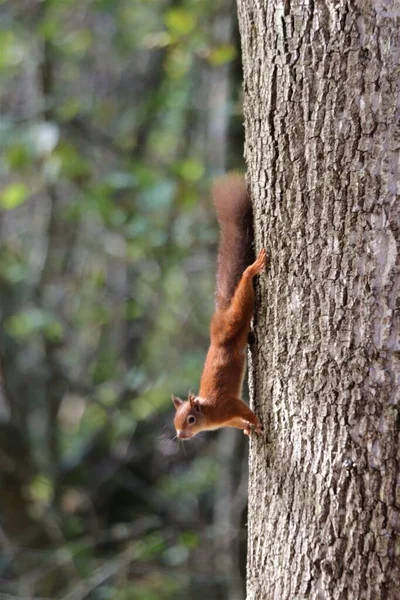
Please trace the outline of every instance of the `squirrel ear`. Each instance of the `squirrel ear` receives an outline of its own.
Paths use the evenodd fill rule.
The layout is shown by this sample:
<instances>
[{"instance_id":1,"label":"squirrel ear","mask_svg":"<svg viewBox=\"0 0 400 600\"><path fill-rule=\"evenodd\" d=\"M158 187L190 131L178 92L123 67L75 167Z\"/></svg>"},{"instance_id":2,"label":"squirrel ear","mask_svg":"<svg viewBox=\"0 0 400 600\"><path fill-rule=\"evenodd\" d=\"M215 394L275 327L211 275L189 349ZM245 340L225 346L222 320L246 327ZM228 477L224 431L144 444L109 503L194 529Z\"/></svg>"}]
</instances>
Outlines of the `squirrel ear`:
<instances>
[{"instance_id":1,"label":"squirrel ear","mask_svg":"<svg viewBox=\"0 0 400 600\"><path fill-rule=\"evenodd\" d=\"M183 404L183 400L178 397L172 395L171 398L176 410Z\"/></svg>"},{"instance_id":2,"label":"squirrel ear","mask_svg":"<svg viewBox=\"0 0 400 600\"><path fill-rule=\"evenodd\" d=\"M190 404L193 409L194 409L198 412L202 412L202 407L199 400L193 395L190 399Z\"/></svg>"}]
</instances>

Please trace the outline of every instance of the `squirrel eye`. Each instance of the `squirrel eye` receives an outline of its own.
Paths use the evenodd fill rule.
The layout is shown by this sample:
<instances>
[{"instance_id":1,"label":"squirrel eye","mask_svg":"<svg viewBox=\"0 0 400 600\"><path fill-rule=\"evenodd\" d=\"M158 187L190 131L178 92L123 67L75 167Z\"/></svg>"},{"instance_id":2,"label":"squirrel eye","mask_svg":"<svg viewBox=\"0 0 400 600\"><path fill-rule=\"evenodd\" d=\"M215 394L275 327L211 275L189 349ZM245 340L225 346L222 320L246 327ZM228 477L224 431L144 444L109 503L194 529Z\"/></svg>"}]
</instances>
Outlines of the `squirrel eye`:
<instances>
[{"instance_id":1,"label":"squirrel eye","mask_svg":"<svg viewBox=\"0 0 400 600\"><path fill-rule=\"evenodd\" d=\"M194 424L196 422L196 418L193 416L189 416L187 420L188 424Z\"/></svg>"}]
</instances>

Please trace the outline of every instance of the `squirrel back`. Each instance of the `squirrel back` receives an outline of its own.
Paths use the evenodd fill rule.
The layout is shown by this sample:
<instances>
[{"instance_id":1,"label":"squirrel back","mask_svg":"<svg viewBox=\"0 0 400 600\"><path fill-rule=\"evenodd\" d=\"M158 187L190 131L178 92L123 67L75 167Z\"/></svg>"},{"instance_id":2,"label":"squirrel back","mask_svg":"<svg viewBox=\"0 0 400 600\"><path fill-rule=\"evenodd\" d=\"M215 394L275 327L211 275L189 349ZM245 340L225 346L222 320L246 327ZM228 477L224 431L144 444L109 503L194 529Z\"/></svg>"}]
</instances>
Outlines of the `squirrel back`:
<instances>
[{"instance_id":1,"label":"squirrel back","mask_svg":"<svg viewBox=\"0 0 400 600\"><path fill-rule=\"evenodd\" d=\"M233 172L222 177L213 184L212 194L220 229L220 237L217 262L217 275L216 298L217 308L225 309L229 305L231 299L244 270L254 261L253 236L253 218L251 201L244 176Z\"/></svg>"}]
</instances>

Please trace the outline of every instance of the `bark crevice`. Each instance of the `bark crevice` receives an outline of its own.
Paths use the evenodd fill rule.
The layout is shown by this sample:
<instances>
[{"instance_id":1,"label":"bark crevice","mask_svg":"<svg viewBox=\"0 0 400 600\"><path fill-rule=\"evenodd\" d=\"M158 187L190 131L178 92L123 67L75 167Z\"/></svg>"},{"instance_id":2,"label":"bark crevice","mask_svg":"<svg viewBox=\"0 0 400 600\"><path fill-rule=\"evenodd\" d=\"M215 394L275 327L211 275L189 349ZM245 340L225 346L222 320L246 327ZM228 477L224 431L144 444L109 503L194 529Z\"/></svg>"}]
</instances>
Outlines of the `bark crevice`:
<instances>
[{"instance_id":1,"label":"bark crevice","mask_svg":"<svg viewBox=\"0 0 400 600\"><path fill-rule=\"evenodd\" d=\"M385 6L371 2L301 2L238 0L244 71L244 105L248 175L253 201L257 247L265 246L270 257L269 273L259 281L257 292L256 344L252 347L249 368L252 403L266 427L266 440L251 439L250 455L248 598L277 600L326 599L396 600L400 583L398 536L400 532L399 380L400 366L400 237L399 174L400 166L399 87L400 74L399 21L394 1Z\"/></svg>"}]
</instances>

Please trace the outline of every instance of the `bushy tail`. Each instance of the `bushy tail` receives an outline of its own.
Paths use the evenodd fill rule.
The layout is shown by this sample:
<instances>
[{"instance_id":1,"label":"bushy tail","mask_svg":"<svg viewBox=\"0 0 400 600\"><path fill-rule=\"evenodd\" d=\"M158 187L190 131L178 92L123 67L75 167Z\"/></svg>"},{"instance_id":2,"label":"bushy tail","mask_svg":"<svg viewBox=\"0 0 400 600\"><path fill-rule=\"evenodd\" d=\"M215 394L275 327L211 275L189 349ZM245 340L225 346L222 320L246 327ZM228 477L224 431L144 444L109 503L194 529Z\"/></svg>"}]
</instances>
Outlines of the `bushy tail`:
<instances>
[{"instance_id":1,"label":"bushy tail","mask_svg":"<svg viewBox=\"0 0 400 600\"><path fill-rule=\"evenodd\" d=\"M253 224L252 207L244 176L238 173L229 173L216 181L213 186L213 198L220 229L220 238L217 263L217 278L216 295L217 307L222 309L228 306L241 276L246 267L254 261L253 237Z\"/></svg>"}]
</instances>

